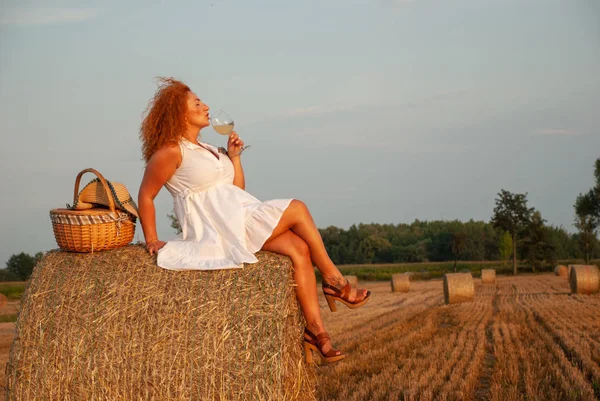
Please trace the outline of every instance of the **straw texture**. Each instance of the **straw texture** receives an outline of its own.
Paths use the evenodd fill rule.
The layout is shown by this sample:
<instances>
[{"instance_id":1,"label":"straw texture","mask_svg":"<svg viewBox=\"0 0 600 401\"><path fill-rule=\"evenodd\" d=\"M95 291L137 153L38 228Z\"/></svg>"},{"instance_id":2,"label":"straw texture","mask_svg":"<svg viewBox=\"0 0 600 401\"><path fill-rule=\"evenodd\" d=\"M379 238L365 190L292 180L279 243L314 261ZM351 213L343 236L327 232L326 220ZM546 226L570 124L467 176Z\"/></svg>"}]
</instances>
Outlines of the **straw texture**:
<instances>
[{"instance_id":1,"label":"straw texture","mask_svg":"<svg viewBox=\"0 0 600 401\"><path fill-rule=\"evenodd\" d=\"M472 301L474 297L474 286L472 276L470 273L448 273L444 275L443 283L444 293L444 299L446 304L452 304Z\"/></svg>"},{"instance_id":2,"label":"straw texture","mask_svg":"<svg viewBox=\"0 0 600 401\"><path fill-rule=\"evenodd\" d=\"M554 271L556 276L558 276L563 277L568 279L569 273L568 275L569 271L568 267L563 265L559 265L555 267Z\"/></svg>"},{"instance_id":3,"label":"straw texture","mask_svg":"<svg viewBox=\"0 0 600 401\"><path fill-rule=\"evenodd\" d=\"M405 292L403 293L409 292L410 288L410 278L408 274L404 273L399 273L397 274L393 274L391 280L392 292Z\"/></svg>"},{"instance_id":4,"label":"straw texture","mask_svg":"<svg viewBox=\"0 0 600 401\"><path fill-rule=\"evenodd\" d=\"M484 284L495 284L496 280L496 273L495 269L482 269L481 272L481 282Z\"/></svg>"},{"instance_id":5,"label":"straw texture","mask_svg":"<svg viewBox=\"0 0 600 401\"><path fill-rule=\"evenodd\" d=\"M357 287L358 285L358 277L353 275L346 275L348 276L344 276L348 281L350 283L352 287Z\"/></svg>"},{"instance_id":6,"label":"straw texture","mask_svg":"<svg viewBox=\"0 0 600 401\"><path fill-rule=\"evenodd\" d=\"M600 273L598 267L594 265L572 265L569 278L570 287L572 293L581 294L594 294L600 292Z\"/></svg>"},{"instance_id":7,"label":"straw texture","mask_svg":"<svg viewBox=\"0 0 600 401\"><path fill-rule=\"evenodd\" d=\"M141 245L130 246L94 254L85 254L56 251L49 252L36 267L23 297L7 371L9 400L314 400L315 368L305 364L301 347L303 320L296 302L290 258L267 252L258 252L259 262L238 270L174 272L159 268Z\"/></svg>"}]
</instances>

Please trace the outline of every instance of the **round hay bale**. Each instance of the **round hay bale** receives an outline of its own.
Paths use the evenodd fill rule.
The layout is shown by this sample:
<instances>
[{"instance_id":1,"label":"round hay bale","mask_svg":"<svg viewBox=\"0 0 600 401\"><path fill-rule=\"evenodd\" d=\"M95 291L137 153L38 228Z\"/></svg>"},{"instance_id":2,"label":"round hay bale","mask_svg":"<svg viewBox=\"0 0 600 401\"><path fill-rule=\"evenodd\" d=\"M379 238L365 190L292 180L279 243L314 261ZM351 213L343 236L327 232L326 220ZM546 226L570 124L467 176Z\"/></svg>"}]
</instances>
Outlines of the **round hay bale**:
<instances>
[{"instance_id":1,"label":"round hay bale","mask_svg":"<svg viewBox=\"0 0 600 401\"><path fill-rule=\"evenodd\" d=\"M556 276L563 277L568 279L569 273L569 268L566 268L568 267L563 265L559 265L555 267L554 272Z\"/></svg>"},{"instance_id":2,"label":"round hay bale","mask_svg":"<svg viewBox=\"0 0 600 401\"><path fill-rule=\"evenodd\" d=\"M392 277L391 284L392 288L392 292L405 292L403 293L409 292L410 286L410 276L405 273L401 273L397 274L393 274Z\"/></svg>"},{"instance_id":3,"label":"round hay bale","mask_svg":"<svg viewBox=\"0 0 600 401\"><path fill-rule=\"evenodd\" d=\"M481 282L484 284L495 284L496 280L496 273L495 269L482 269L481 272Z\"/></svg>"},{"instance_id":4,"label":"round hay bale","mask_svg":"<svg viewBox=\"0 0 600 401\"><path fill-rule=\"evenodd\" d=\"M474 297L474 287L472 275L469 273L448 273L444 275L443 283L444 293L444 299L446 304L452 304L472 301Z\"/></svg>"},{"instance_id":5,"label":"round hay bale","mask_svg":"<svg viewBox=\"0 0 600 401\"><path fill-rule=\"evenodd\" d=\"M7 297L3 294L0 294L0 308L4 307L7 303L8 301Z\"/></svg>"},{"instance_id":6,"label":"round hay bale","mask_svg":"<svg viewBox=\"0 0 600 401\"><path fill-rule=\"evenodd\" d=\"M358 285L358 280L357 276L353 275L348 275L343 277L348 280L352 287L357 287Z\"/></svg>"},{"instance_id":7,"label":"round hay bale","mask_svg":"<svg viewBox=\"0 0 600 401\"><path fill-rule=\"evenodd\" d=\"M594 294L600 292L600 273L598 267L594 265L573 265L570 273L569 280L571 292L575 294Z\"/></svg>"},{"instance_id":8,"label":"round hay bale","mask_svg":"<svg viewBox=\"0 0 600 401\"><path fill-rule=\"evenodd\" d=\"M273 253L261 252L257 254L259 262L240 269L209 271L171 271L159 268L142 246L132 245L108 251L88 254L54 251L47 253L36 267L23 297L7 370L7 400L126 400L286 400L314 400L315 367L305 364L301 344L304 323L296 300L290 259Z\"/></svg>"}]
</instances>

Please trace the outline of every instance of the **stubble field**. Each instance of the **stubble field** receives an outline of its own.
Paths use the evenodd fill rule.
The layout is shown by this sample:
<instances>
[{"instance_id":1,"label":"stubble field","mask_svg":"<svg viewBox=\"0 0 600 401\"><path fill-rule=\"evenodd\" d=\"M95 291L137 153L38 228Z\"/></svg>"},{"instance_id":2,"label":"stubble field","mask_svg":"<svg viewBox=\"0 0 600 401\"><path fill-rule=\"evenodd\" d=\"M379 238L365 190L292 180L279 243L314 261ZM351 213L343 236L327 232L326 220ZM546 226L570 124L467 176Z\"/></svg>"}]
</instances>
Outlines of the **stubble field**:
<instances>
[{"instance_id":1,"label":"stubble field","mask_svg":"<svg viewBox=\"0 0 600 401\"><path fill-rule=\"evenodd\" d=\"M336 346L348 354L344 361L319 368L318 399L331 401L402 400L600 400L600 295L587 296L570 294L567 280L550 274L497 278L496 284L482 285L480 279L475 279L475 297L474 302L444 306L442 280L412 282L410 293L392 293L389 283L376 282L362 283L361 287L370 289L375 293L372 301L364 307L354 311L344 308L331 314L321 298L325 322Z\"/></svg>"}]
</instances>

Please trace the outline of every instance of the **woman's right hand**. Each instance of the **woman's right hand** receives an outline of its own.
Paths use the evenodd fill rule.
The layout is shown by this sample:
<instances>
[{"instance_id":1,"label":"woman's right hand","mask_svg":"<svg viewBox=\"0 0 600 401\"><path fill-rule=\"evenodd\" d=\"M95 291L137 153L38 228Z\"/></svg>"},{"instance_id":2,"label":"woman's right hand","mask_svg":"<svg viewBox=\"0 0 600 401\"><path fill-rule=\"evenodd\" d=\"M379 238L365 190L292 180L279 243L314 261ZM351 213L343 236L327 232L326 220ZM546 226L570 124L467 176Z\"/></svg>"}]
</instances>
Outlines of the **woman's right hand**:
<instances>
[{"instance_id":1,"label":"woman's right hand","mask_svg":"<svg viewBox=\"0 0 600 401\"><path fill-rule=\"evenodd\" d=\"M153 240L155 241L147 242L146 244L146 248L149 252L151 256L152 255L159 252L158 251L158 250L165 246L166 242L158 240Z\"/></svg>"}]
</instances>

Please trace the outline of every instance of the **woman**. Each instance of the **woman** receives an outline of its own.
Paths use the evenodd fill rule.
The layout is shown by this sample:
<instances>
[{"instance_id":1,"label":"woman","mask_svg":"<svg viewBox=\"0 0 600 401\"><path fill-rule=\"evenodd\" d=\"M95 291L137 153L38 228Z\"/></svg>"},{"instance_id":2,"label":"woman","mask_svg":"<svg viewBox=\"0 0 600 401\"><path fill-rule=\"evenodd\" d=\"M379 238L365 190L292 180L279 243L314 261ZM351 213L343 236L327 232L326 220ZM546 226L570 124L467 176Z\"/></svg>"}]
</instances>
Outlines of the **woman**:
<instances>
[{"instance_id":1,"label":"woman","mask_svg":"<svg viewBox=\"0 0 600 401\"><path fill-rule=\"evenodd\" d=\"M295 199L280 199L261 202L245 191L245 180L240 156L244 143L235 131L229 135L226 152L206 143L198 141L199 131L209 125L209 108L182 82L169 78L160 78L158 89L149 104L140 132L146 167L138 198L139 213L148 251L152 254L157 253L157 264L163 268L175 270L200 270L240 268L246 263L257 263L254 253L260 250L270 251L289 256L293 264L297 298L307 323L304 338L307 363L311 361L311 350L317 351L324 362L335 362L346 357L342 352L333 348L329 336L325 331L318 302L313 262L323 275L323 291L331 310L336 311L335 302L340 302L351 308L357 308L369 301L371 292L352 288L329 258L319 233L305 204ZM156 229L154 199L164 185L174 197L175 212L182 229L182 236L177 240L166 242L160 240Z\"/></svg>"}]
</instances>

